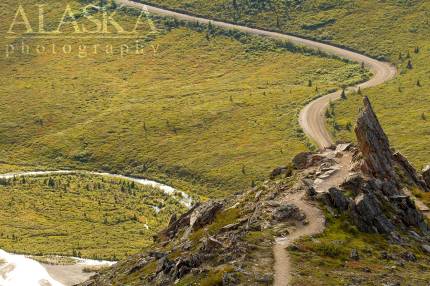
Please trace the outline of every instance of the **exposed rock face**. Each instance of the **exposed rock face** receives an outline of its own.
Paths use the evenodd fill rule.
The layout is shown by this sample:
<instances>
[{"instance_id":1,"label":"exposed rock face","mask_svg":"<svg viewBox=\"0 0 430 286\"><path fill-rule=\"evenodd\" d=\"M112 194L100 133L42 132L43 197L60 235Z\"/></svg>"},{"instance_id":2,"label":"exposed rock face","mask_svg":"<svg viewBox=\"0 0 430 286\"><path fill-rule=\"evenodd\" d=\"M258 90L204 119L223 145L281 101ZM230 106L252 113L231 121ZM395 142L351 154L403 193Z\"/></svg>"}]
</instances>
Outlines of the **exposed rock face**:
<instances>
[{"instance_id":1,"label":"exposed rock face","mask_svg":"<svg viewBox=\"0 0 430 286\"><path fill-rule=\"evenodd\" d=\"M189 227L189 229L196 230L210 223L214 220L216 215L224 207L223 203L215 201L212 201L202 205L196 205L186 213L181 216L175 220L176 216L172 217L168 227L157 235L154 239L156 241L168 241L174 238L177 234L179 230L185 227Z\"/></svg>"},{"instance_id":2,"label":"exposed rock face","mask_svg":"<svg viewBox=\"0 0 430 286\"><path fill-rule=\"evenodd\" d=\"M330 188L329 191L330 200L334 207L335 207L343 211L347 210L348 209L351 202L351 200L343 195L342 191L336 188Z\"/></svg>"},{"instance_id":3,"label":"exposed rock face","mask_svg":"<svg viewBox=\"0 0 430 286\"><path fill-rule=\"evenodd\" d=\"M395 154L394 152L394 158L396 162L401 168L404 172L404 173L412 183L420 187L423 191L428 192L430 191L430 185L425 182L427 181L424 180L422 175L418 174L416 170L409 162L400 152L396 152ZM430 174L430 169L429 172Z\"/></svg>"},{"instance_id":4,"label":"exposed rock face","mask_svg":"<svg viewBox=\"0 0 430 286\"><path fill-rule=\"evenodd\" d=\"M190 219L190 226L194 229L192 230L196 230L210 223L214 220L217 213L223 208L223 204L219 202L209 202L205 204L200 206L194 210L191 214Z\"/></svg>"},{"instance_id":5,"label":"exposed rock face","mask_svg":"<svg viewBox=\"0 0 430 286\"><path fill-rule=\"evenodd\" d=\"M418 229L423 233L427 233L429 229L422 214L417 208L414 203L403 191L403 186L417 186L424 191L428 191L428 187L424 179L416 171L404 156L391 150L388 140L373 110L368 98L364 98L365 106L358 119L357 126L355 130L359 144L359 148L352 157L361 167L357 169L353 165L355 173L351 174L338 188L331 188L323 200L331 207L348 214L352 221L361 231L375 233L391 234L397 239L396 230L405 231L412 227ZM348 198L346 195L348 190Z\"/></svg>"},{"instance_id":6,"label":"exposed rock face","mask_svg":"<svg viewBox=\"0 0 430 286\"><path fill-rule=\"evenodd\" d=\"M372 194L361 194L355 198L354 203L351 208L351 216L353 220L360 230L367 232L385 233L389 233L394 230L394 226L387 218L383 212L380 204L376 197Z\"/></svg>"},{"instance_id":7,"label":"exposed rock face","mask_svg":"<svg viewBox=\"0 0 430 286\"><path fill-rule=\"evenodd\" d=\"M380 124L373 110L369 100L366 96L364 99L364 108L361 112L357 121L357 125L355 129L356 136L358 141L358 145L363 158L362 169L363 173L367 175L385 180L392 180L396 178L393 165L393 155L389 145L389 141Z\"/></svg>"}]
</instances>

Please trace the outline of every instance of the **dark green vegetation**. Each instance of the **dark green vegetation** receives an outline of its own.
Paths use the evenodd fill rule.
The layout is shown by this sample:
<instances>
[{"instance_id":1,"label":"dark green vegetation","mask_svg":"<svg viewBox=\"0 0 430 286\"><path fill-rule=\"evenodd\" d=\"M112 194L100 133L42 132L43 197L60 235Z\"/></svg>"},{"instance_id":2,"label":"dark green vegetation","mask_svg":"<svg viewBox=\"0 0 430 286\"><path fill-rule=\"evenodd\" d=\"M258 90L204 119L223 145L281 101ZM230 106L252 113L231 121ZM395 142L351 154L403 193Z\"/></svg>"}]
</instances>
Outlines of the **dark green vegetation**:
<instances>
[{"instance_id":1,"label":"dark green vegetation","mask_svg":"<svg viewBox=\"0 0 430 286\"><path fill-rule=\"evenodd\" d=\"M376 234L367 234L359 232L345 217L335 218L327 213L328 226L323 234L312 239L308 238L296 243L297 248L291 248L290 252L295 266L292 284L297 286L306 285L312 286L329 285L347 285L352 282L370 286L375 285L381 285L398 282L402 285L408 285L427 286L430 279L429 255L424 254L419 244L408 242L408 246L401 245L389 242L384 236ZM351 259L351 253L353 249L358 250L359 260ZM408 261L406 253L413 253L417 261Z\"/></svg>"},{"instance_id":2,"label":"dark green vegetation","mask_svg":"<svg viewBox=\"0 0 430 286\"><path fill-rule=\"evenodd\" d=\"M381 59L386 59L399 66L400 74L396 80L381 86L363 92L370 97L394 147L400 150L419 168L430 161L430 150L427 145L430 138L430 99L428 74L430 70L429 58L430 38L430 2L421 0L409 1L387 0L389 1L321 0L300 1L262 0L257 1L239 0L216 0L212 1L198 0L150 0L149 2L184 10L193 13L259 27L297 34L354 49ZM361 96L350 95L348 99L336 104L334 118L330 124L337 138L353 140L350 125L356 116L361 100Z\"/></svg>"},{"instance_id":3,"label":"dark green vegetation","mask_svg":"<svg viewBox=\"0 0 430 286\"><path fill-rule=\"evenodd\" d=\"M23 38L19 37L15 40L1 38L0 45L14 44L18 47L9 58L1 57L0 104L0 157L9 164L23 164L34 167L94 169L154 178L186 191L209 197L218 197L265 177L270 170L295 154L308 148L306 141L297 124L297 113L306 101L331 89L365 80L369 76L360 66L325 57L316 57L305 51L290 52L291 46L281 46L271 41L237 34L219 35L205 27L187 27L173 21L159 19L156 23L160 34L144 37L144 55L135 55L133 48L135 40L81 39L24 39L24 43L31 46L33 52L38 43L50 49L52 44L57 44L57 54L23 55L19 53ZM53 29L63 13L66 1L48 1L45 11L46 30ZM16 1L2 1L0 10L2 22L9 24L17 8ZM127 28L133 27L138 16L129 11L118 11L115 19ZM36 26L37 19L33 1L22 1L31 22ZM94 44L114 46L114 55L109 55L100 51L94 55ZM130 54L121 57L119 49L123 43L130 45ZM87 45L87 56L79 57L77 49L79 44ZM68 55L58 52L65 44L72 45L73 52ZM89 1L72 2L75 11ZM88 24L88 20L79 17L78 24ZM149 32L149 26L142 25L141 31ZM6 32L9 25L2 25L2 33Z\"/></svg>"},{"instance_id":4,"label":"dark green vegetation","mask_svg":"<svg viewBox=\"0 0 430 286\"><path fill-rule=\"evenodd\" d=\"M46 177L33 177L4 180L0 181L0 195L2 202L0 206L0 247L6 250L29 254L52 254L80 256L88 258L99 258L115 260L140 251L152 242L152 236L168 223L170 216L174 213L181 213L186 209L174 198L164 194L161 190L115 179L94 176L80 175L57 175ZM161 209L158 213L157 208Z\"/></svg>"}]
</instances>

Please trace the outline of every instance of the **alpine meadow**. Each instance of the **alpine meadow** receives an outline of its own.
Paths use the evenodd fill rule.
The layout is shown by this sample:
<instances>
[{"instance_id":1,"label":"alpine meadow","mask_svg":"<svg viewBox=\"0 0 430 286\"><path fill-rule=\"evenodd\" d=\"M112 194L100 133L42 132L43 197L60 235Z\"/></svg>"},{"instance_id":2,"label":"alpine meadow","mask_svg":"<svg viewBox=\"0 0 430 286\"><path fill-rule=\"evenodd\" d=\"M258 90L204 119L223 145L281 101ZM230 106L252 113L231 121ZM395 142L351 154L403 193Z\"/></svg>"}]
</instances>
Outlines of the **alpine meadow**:
<instances>
[{"instance_id":1,"label":"alpine meadow","mask_svg":"<svg viewBox=\"0 0 430 286\"><path fill-rule=\"evenodd\" d=\"M374 286L430 286L430 278L430 110L430 1L421 0L160 0L7 0L0 2L0 286L139 286L143 285L220 286L253 285L294 286Z\"/></svg>"}]
</instances>

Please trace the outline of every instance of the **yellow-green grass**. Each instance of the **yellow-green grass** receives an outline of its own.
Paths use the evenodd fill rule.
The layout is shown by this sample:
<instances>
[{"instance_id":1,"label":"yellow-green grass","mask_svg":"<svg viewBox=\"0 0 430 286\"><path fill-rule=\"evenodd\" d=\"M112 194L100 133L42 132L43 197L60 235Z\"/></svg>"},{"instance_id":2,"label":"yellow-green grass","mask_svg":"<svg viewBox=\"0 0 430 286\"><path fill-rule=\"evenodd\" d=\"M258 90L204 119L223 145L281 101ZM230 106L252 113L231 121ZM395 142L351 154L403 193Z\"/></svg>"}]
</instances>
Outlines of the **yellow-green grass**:
<instances>
[{"instance_id":1,"label":"yellow-green grass","mask_svg":"<svg viewBox=\"0 0 430 286\"><path fill-rule=\"evenodd\" d=\"M196 0L150 0L146 2L154 3L194 13L263 28L283 31L317 39L348 47L382 59L387 59L398 65L401 72L397 79L382 86L370 89L365 92L370 98L394 146L406 155L418 168L430 161L430 149L428 145L430 133L430 91L429 71L430 28L429 19L430 3L426 1L379 1L375 0L365 1L355 1L351 0L339 1L316 0L304 1L242 1L216 0L212 1ZM354 123L361 101L360 97L350 96L347 100L337 103L335 108L336 118L340 130L331 129L339 140L354 140L353 133L344 129L348 122ZM408 60L406 56L410 53L413 66L412 71L406 68ZM420 47L420 53L414 54L415 47ZM237 11L233 6L233 2L237 3ZM285 3L292 3L285 9ZM419 79L421 87L416 86ZM403 59L399 60L400 52Z\"/></svg>"},{"instance_id":2,"label":"yellow-green grass","mask_svg":"<svg viewBox=\"0 0 430 286\"><path fill-rule=\"evenodd\" d=\"M18 178L0 182L0 195L2 199L0 206L0 248L10 251L29 254L54 254L68 256L80 256L89 258L118 259L138 252L152 243L152 236L167 224L172 214L184 212L185 208L174 198L164 194L161 190L115 179L83 175L57 175L46 177L38 177ZM161 209L158 213L157 208Z\"/></svg>"},{"instance_id":3,"label":"yellow-green grass","mask_svg":"<svg viewBox=\"0 0 430 286\"><path fill-rule=\"evenodd\" d=\"M411 285L427 286L430 278L429 257L423 253L419 243L411 242L402 245L393 243L381 235L360 233L345 217L335 218L328 215L328 226L323 234L313 238L304 239L296 244L297 249L291 248L290 253L295 267L292 277L292 285L324 286L329 285L348 285L359 281L361 285L383 285L387 283L406 282ZM417 261L407 261L401 257L407 252L413 253L417 257ZM358 261L351 259L351 252L353 248L357 250L360 257ZM394 259L383 259L383 252L386 253Z\"/></svg>"},{"instance_id":4,"label":"yellow-green grass","mask_svg":"<svg viewBox=\"0 0 430 286\"><path fill-rule=\"evenodd\" d=\"M167 30L159 22L158 26L162 33L147 43L144 56L132 54L124 57L101 54L80 58L74 53L68 56L56 55L16 56L1 60L0 99L0 157L9 164L25 163L40 167L57 168L101 169L112 172L126 173L158 179L181 189L210 197L220 196L239 187L250 186L252 181L264 178L274 166L282 165L298 152L308 148L297 122L297 113L306 101L315 96L342 85L365 80L368 75L359 66L324 57L320 58L304 53L293 53L277 47L271 41L255 39L240 42L228 36L211 36L208 41L206 31L199 32L185 27ZM113 43L109 40L41 40L29 39L28 44L78 44ZM16 2L2 3L1 16L7 24L15 12ZM56 1L45 18L53 21L61 15L64 2ZM116 18L129 26L134 25L136 17L119 12ZM33 1L24 1L24 7L31 5ZM116 39L115 45L124 43ZM131 45L134 40L124 42Z\"/></svg>"}]
</instances>

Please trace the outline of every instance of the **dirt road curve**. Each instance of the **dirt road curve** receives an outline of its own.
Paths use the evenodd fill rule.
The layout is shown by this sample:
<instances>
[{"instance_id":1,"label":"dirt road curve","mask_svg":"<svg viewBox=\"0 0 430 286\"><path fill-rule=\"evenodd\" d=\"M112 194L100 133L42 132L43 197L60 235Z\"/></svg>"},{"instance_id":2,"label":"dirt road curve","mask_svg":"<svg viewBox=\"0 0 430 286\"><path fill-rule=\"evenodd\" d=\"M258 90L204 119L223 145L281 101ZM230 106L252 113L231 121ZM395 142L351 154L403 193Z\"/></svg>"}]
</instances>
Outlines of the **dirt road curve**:
<instances>
[{"instance_id":1,"label":"dirt road curve","mask_svg":"<svg viewBox=\"0 0 430 286\"><path fill-rule=\"evenodd\" d=\"M363 83L358 86L350 89L358 89L359 86L362 89L379 85L394 78L397 72L396 68L388 63L379 61L358 53L337 47L322 43L294 36L252 28L198 17L179 13L127 0L117 0L118 4L141 9L145 9L149 12L157 15L174 17L176 19L207 24L210 22L215 26L230 29L238 30L247 33L269 37L274 39L285 40L289 41L295 44L305 46L309 48L317 49L325 52L331 54L357 62L362 63L371 70L374 76L368 81ZM320 98L308 104L300 113L299 120L301 126L306 134L322 149L330 146L333 142L332 138L325 125L325 111L331 101L337 100L340 96L340 92L336 92Z\"/></svg>"},{"instance_id":2,"label":"dirt road curve","mask_svg":"<svg viewBox=\"0 0 430 286\"><path fill-rule=\"evenodd\" d=\"M183 14L127 0L116 0L118 4L141 9L146 9L147 12L163 16L169 16L177 19L205 24L211 23L215 26L228 29L235 29L246 33L263 36L275 39L289 41L295 44L304 46L318 50L357 62L362 63L373 72L373 76L370 80L355 87L351 87L350 90L356 90L360 87L362 89L379 85L395 77L397 72L396 68L388 63L378 61L358 53L337 47L294 36L247 27ZM321 232L324 227L324 217L319 208L302 199L302 194L299 193L294 195L287 195L284 201L293 202L303 210L307 216L310 223L306 225L297 225L296 230L290 233L288 237L277 239L274 249L275 263L274 267L275 273L274 286L287 286L291 274L288 253L285 248L298 238L307 235L312 235ZM322 97L311 102L301 111L299 119L300 124L306 134L322 149L330 146L334 143L329 132L326 128L324 113L330 102L340 98L340 91ZM335 185L335 183L343 178L343 173L339 172L316 189L323 189L325 185Z\"/></svg>"}]
</instances>

